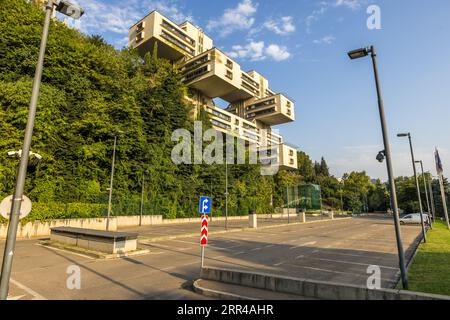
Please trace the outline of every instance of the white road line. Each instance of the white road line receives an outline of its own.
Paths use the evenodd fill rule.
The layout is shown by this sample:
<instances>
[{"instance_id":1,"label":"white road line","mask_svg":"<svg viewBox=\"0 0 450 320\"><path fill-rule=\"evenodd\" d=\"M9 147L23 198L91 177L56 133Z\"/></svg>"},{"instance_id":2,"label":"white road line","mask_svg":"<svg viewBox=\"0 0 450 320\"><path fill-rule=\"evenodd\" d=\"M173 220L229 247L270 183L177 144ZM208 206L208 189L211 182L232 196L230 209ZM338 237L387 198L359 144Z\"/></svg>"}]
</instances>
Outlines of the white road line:
<instances>
[{"instance_id":1,"label":"white road line","mask_svg":"<svg viewBox=\"0 0 450 320\"><path fill-rule=\"evenodd\" d=\"M316 241L311 241L313 242L308 242L303 244L292 247L289 249L291 250L306 246L310 245L314 245L318 242Z\"/></svg>"},{"instance_id":2,"label":"white road line","mask_svg":"<svg viewBox=\"0 0 450 320\"><path fill-rule=\"evenodd\" d=\"M299 255L301 256L297 256L296 259L299 259L304 258L304 255Z\"/></svg>"},{"instance_id":3,"label":"white road line","mask_svg":"<svg viewBox=\"0 0 450 320\"><path fill-rule=\"evenodd\" d=\"M358 274L347 272L338 271L311 267L296 265L290 265L292 266L305 269L330 273L338 274L351 275L359 277L367 277L367 275L362 274ZM393 283L397 283L391 279L385 279L383 278L380 280Z\"/></svg>"},{"instance_id":4,"label":"white road line","mask_svg":"<svg viewBox=\"0 0 450 320\"><path fill-rule=\"evenodd\" d=\"M332 259L316 258L310 258L312 259L321 261L334 262L346 264L360 265L363 266L369 266L372 264L365 263L361 263L346 261L336 260ZM394 270L398 270L398 268L386 266L378 265L381 268L389 269Z\"/></svg>"},{"instance_id":5,"label":"white road line","mask_svg":"<svg viewBox=\"0 0 450 320\"><path fill-rule=\"evenodd\" d=\"M238 255L246 253L243 251L241 252L235 253L232 255Z\"/></svg>"},{"instance_id":6,"label":"white road line","mask_svg":"<svg viewBox=\"0 0 450 320\"><path fill-rule=\"evenodd\" d=\"M267 245L263 248L267 249L265 248L270 248L276 246L273 244L269 245Z\"/></svg>"},{"instance_id":7,"label":"white road line","mask_svg":"<svg viewBox=\"0 0 450 320\"><path fill-rule=\"evenodd\" d=\"M168 240L170 241L183 243L188 244L195 245L199 244L196 242L192 242L180 240Z\"/></svg>"},{"instance_id":8,"label":"white road line","mask_svg":"<svg viewBox=\"0 0 450 320\"><path fill-rule=\"evenodd\" d=\"M24 296L25 298L25 295L22 295L18 296L10 296L6 299L12 301L16 301L22 299Z\"/></svg>"},{"instance_id":9,"label":"white road line","mask_svg":"<svg viewBox=\"0 0 450 320\"><path fill-rule=\"evenodd\" d=\"M261 248L255 248L253 249L249 250L251 251L258 251L263 249Z\"/></svg>"},{"instance_id":10,"label":"white road line","mask_svg":"<svg viewBox=\"0 0 450 320\"><path fill-rule=\"evenodd\" d=\"M277 263L272 266L279 266L283 264L285 262L279 262L281 263Z\"/></svg>"},{"instance_id":11,"label":"white road line","mask_svg":"<svg viewBox=\"0 0 450 320\"><path fill-rule=\"evenodd\" d=\"M33 299L31 300L47 300L47 299L30 288L29 288L26 286L11 278L10 281L13 284L19 288L25 291L29 294L33 296Z\"/></svg>"}]
</instances>

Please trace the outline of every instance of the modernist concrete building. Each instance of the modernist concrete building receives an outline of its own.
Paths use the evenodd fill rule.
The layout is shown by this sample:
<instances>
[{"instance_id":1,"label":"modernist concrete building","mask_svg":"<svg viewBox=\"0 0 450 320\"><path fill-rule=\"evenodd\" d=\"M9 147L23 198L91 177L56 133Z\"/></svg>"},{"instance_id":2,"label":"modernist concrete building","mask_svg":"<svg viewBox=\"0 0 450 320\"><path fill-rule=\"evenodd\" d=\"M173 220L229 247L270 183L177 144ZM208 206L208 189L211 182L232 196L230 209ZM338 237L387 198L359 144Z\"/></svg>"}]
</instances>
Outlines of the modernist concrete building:
<instances>
[{"instance_id":1,"label":"modernist concrete building","mask_svg":"<svg viewBox=\"0 0 450 320\"><path fill-rule=\"evenodd\" d=\"M277 145L279 165L285 169L297 169L297 152L294 148L285 144L282 137L274 132L271 127L290 122L295 121L295 109L294 102L282 93L276 93L270 89L268 80L256 71L245 72L237 62L215 47L211 38L206 35L203 31L189 22L178 25L155 10L129 29L129 46L137 49L141 56L153 52L156 44L157 56L182 63L183 82L189 87L190 93L188 98L198 111L202 107L210 114L213 127L217 130L240 138L250 143L254 143L262 147L273 147ZM229 105L226 109L218 108L214 102L215 97L227 101Z\"/></svg>"}]
</instances>

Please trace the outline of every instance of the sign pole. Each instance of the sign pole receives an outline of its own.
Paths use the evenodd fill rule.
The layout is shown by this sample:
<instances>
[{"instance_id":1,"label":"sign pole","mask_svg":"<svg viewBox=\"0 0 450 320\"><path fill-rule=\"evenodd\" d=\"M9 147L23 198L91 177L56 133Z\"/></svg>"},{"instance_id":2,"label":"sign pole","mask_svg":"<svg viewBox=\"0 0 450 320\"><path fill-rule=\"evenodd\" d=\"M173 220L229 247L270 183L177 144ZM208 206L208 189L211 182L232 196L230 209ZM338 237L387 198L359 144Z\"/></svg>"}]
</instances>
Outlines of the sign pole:
<instances>
[{"instance_id":1,"label":"sign pole","mask_svg":"<svg viewBox=\"0 0 450 320\"><path fill-rule=\"evenodd\" d=\"M201 266L202 270L204 268L204 264L205 250L205 246L200 247L202 248L201 251Z\"/></svg>"}]
</instances>

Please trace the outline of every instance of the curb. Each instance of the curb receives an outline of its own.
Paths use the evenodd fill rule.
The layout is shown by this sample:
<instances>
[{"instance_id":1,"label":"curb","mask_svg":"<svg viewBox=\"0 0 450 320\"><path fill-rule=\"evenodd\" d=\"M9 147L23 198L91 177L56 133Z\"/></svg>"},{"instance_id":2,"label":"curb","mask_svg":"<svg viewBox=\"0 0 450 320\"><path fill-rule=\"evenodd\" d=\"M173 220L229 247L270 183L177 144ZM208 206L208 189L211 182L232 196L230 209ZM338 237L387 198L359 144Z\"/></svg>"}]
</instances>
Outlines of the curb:
<instances>
[{"instance_id":1,"label":"curb","mask_svg":"<svg viewBox=\"0 0 450 320\"><path fill-rule=\"evenodd\" d=\"M108 260L120 259L122 258L139 256L148 254L151 250L143 249L138 249L138 250L126 253L109 254L77 247L63 244L60 244L56 242L46 240L38 243L37 245L45 247L52 250L58 250L77 255L86 257L91 259Z\"/></svg>"},{"instance_id":2,"label":"curb","mask_svg":"<svg viewBox=\"0 0 450 320\"><path fill-rule=\"evenodd\" d=\"M330 282L276 275L260 272L252 272L240 270L204 267L201 272L201 278L205 280L217 281L230 284L276 292L292 294L312 298L330 300L445 300L450 301L450 296L440 295L394 289L388 289L372 290L365 287L349 284Z\"/></svg>"},{"instance_id":3,"label":"curb","mask_svg":"<svg viewBox=\"0 0 450 320\"><path fill-rule=\"evenodd\" d=\"M319 220L315 221L299 222L273 225L260 227L256 228L257 229L246 227L240 228L238 229L209 232L209 235L218 235L222 234L239 232L248 231L254 231L267 229L272 228L276 228L286 226L291 226L307 224L335 221L340 221L353 219L350 217L345 217L347 218L329 219ZM176 239L197 236L200 234L197 232L195 233L189 233L172 236L166 236L153 238L143 237L138 237L139 242L145 244L149 243L153 243L168 240L172 240Z\"/></svg>"},{"instance_id":4,"label":"curb","mask_svg":"<svg viewBox=\"0 0 450 320\"><path fill-rule=\"evenodd\" d=\"M193 286L194 292L195 292L204 296L221 300L259 300L257 299L248 297L240 295L209 289L204 288L199 285L199 281L203 280L201 279L197 279L199 280L194 281Z\"/></svg>"}]
</instances>

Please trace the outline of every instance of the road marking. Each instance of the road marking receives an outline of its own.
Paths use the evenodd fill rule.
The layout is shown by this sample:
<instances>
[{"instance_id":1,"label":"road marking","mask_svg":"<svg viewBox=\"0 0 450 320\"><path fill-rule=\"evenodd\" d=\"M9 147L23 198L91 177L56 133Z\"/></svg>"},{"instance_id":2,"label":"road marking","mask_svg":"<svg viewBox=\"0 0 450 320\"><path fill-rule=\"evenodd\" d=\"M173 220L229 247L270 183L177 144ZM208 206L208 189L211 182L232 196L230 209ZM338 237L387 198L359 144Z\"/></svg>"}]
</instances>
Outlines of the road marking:
<instances>
[{"instance_id":1,"label":"road marking","mask_svg":"<svg viewBox=\"0 0 450 320\"><path fill-rule=\"evenodd\" d=\"M263 248L270 248L276 246L273 244L269 245L267 245Z\"/></svg>"},{"instance_id":2,"label":"road marking","mask_svg":"<svg viewBox=\"0 0 450 320\"><path fill-rule=\"evenodd\" d=\"M241 252L235 253L232 255L238 255L246 253L243 251Z\"/></svg>"},{"instance_id":3,"label":"road marking","mask_svg":"<svg viewBox=\"0 0 450 320\"><path fill-rule=\"evenodd\" d=\"M262 248L255 248L253 249L249 250L251 251L255 251L262 250Z\"/></svg>"},{"instance_id":4,"label":"road marking","mask_svg":"<svg viewBox=\"0 0 450 320\"><path fill-rule=\"evenodd\" d=\"M25 295L22 295L18 296L10 296L6 299L12 301L16 301L22 299L24 296L25 298Z\"/></svg>"},{"instance_id":5,"label":"road marking","mask_svg":"<svg viewBox=\"0 0 450 320\"><path fill-rule=\"evenodd\" d=\"M318 242L316 241L312 241L314 242L309 242L299 245L292 247L289 249L291 250L306 246L310 245L314 245Z\"/></svg>"},{"instance_id":6,"label":"road marking","mask_svg":"<svg viewBox=\"0 0 450 320\"><path fill-rule=\"evenodd\" d=\"M277 263L272 266L279 266L283 264L285 262L279 262L281 263Z\"/></svg>"},{"instance_id":7,"label":"road marking","mask_svg":"<svg viewBox=\"0 0 450 320\"><path fill-rule=\"evenodd\" d=\"M33 299L31 300L47 300L47 299L30 288L29 288L26 286L11 278L10 281L13 284L19 288L25 291L29 294L33 296Z\"/></svg>"},{"instance_id":8,"label":"road marking","mask_svg":"<svg viewBox=\"0 0 450 320\"><path fill-rule=\"evenodd\" d=\"M174 240L168 240L170 241L184 243L193 245L197 245L197 244L196 242L192 242L180 240L176 240L176 239Z\"/></svg>"},{"instance_id":9,"label":"road marking","mask_svg":"<svg viewBox=\"0 0 450 320\"><path fill-rule=\"evenodd\" d=\"M316 271L331 273L337 274L352 275L360 278L364 278L368 276L364 274L358 274L347 272L338 271L325 269L318 268L312 267L303 266L291 264L290 266L298 267L299 268L308 269ZM390 279L381 278L382 281L393 283L395 283L397 282Z\"/></svg>"},{"instance_id":10,"label":"road marking","mask_svg":"<svg viewBox=\"0 0 450 320\"><path fill-rule=\"evenodd\" d=\"M360 265L363 266L369 266L372 264L365 263L361 263L346 261L329 259L321 258L310 258L312 259L321 261L334 262L346 264ZM381 268L396 270L398 270L398 268L386 266L378 265Z\"/></svg>"},{"instance_id":11,"label":"road marking","mask_svg":"<svg viewBox=\"0 0 450 320\"><path fill-rule=\"evenodd\" d=\"M304 258L304 255L299 255L301 256L297 256L296 259L299 259Z\"/></svg>"}]
</instances>

